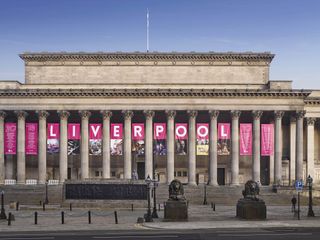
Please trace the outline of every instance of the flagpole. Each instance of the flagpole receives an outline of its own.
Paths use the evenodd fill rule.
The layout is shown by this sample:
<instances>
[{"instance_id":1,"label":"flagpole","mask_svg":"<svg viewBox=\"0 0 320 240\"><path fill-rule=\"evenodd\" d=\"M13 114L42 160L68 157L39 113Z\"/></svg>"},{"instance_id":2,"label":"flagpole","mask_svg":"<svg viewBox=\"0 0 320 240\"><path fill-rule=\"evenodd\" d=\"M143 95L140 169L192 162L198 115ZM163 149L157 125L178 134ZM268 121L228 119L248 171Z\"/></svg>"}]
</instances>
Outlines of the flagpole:
<instances>
[{"instance_id":1,"label":"flagpole","mask_svg":"<svg viewBox=\"0 0 320 240\"><path fill-rule=\"evenodd\" d=\"M147 19L146 18L147 22L147 27L146 25L147 29L147 37L146 35L147 39L146 38L147 42L147 52L149 52L149 11L147 7L147 17L146 15Z\"/></svg>"}]
</instances>

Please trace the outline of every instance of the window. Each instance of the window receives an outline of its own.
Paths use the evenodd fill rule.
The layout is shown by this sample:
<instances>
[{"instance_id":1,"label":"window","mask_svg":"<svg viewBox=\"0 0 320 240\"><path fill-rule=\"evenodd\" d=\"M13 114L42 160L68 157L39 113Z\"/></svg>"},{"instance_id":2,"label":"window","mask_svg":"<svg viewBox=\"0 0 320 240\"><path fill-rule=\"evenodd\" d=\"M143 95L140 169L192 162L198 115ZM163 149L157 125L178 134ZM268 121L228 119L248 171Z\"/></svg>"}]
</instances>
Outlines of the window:
<instances>
[{"instance_id":1,"label":"window","mask_svg":"<svg viewBox=\"0 0 320 240\"><path fill-rule=\"evenodd\" d=\"M187 171L183 171L183 176L186 177L187 177Z\"/></svg>"}]
</instances>

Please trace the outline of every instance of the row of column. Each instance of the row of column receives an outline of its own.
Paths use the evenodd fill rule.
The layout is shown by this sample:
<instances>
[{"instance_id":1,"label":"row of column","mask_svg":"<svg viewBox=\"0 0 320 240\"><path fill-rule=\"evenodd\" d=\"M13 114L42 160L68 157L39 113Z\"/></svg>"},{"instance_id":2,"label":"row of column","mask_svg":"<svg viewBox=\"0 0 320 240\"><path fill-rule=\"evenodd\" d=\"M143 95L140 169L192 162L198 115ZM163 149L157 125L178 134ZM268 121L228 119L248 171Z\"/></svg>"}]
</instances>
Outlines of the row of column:
<instances>
[{"instance_id":1,"label":"row of column","mask_svg":"<svg viewBox=\"0 0 320 240\"><path fill-rule=\"evenodd\" d=\"M210 185L217 185L217 119L219 115L219 111L213 110L209 112L210 116L209 151L209 181ZM241 111L231 111L232 121L232 139L231 184L235 185L239 185L239 119ZM23 111L16 111L18 122L17 183L25 183L25 120L27 113ZM89 132L89 120L91 113L88 111L79 111L81 118L81 148L80 152L81 164L81 179L89 178L89 154L88 150ZM39 159L38 163L39 179L39 184L44 184L46 180L46 128L47 122L46 120L49 115L48 111L37 111L39 118ZM188 179L189 184L196 184L196 124L197 110L188 111L189 119L189 146ZM60 182L64 182L67 177L68 160L67 149L67 129L68 119L71 114L67 111L58 111L60 118L60 154L59 158L60 174ZM298 111L295 117L296 121L295 136L295 173L296 179L303 179L303 123L304 111ZM281 123L284 111L275 111L275 134L274 183L281 183L282 179L282 134ZM170 110L166 111L167 117L167 183L171 182L174 178L174 126L176 111ZM145 176L153 176L152 172L153 168L153 123L154 111L143 111L146 117L145 138ZM252 179L255 181L260 181L260 119L262 115L262 111L253 111L253 152ZM133 116L133 111L126 110L122 112L124 116L124 179L130 179L132 171L131 160L131 120ZM103 178L110 178L110 119L112 115L112 111L101 111L103 118ZM313 172L314 161L313 146L314 142L313 138L314 132L314 119L308 119L308 173ZM4 149L3 138L5 112L0 111L0 183L4 181ZM273 171L271 163L270 171Z\"/></svg>"}]
</instances>

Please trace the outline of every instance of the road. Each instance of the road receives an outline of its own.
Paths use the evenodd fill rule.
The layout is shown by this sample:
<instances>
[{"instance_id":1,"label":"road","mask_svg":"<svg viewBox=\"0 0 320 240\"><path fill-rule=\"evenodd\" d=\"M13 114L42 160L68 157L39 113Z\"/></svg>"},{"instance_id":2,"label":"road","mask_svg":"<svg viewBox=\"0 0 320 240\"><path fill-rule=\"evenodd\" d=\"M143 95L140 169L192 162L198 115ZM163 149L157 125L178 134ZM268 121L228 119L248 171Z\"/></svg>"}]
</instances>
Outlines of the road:
<instances>
[{"instance_id":1,"label":"road","mask_svg":"<svg viewBox=\"0 0 320 240\"><path fill-rule=\"evenodd\" d=\"M276 240L283 240L287 239L294 240L315 240L320 238L320 228L303 229L258 229L254 230L250 229L225 229L221 230L217 229L213 230L198 230L176 231L156 231L152 230L126 231L89 231L67 232L45 232L7 233L0 233L0 240L79 240L90 239L95 240L112 239L131 240L135 239L140 240L140 239L147 240L176 240L180 239L187 240L206 240L212 239L223 240L240 239L238 240L253 239L265 240L269 239Z\"/></svg>"}]
</instances>

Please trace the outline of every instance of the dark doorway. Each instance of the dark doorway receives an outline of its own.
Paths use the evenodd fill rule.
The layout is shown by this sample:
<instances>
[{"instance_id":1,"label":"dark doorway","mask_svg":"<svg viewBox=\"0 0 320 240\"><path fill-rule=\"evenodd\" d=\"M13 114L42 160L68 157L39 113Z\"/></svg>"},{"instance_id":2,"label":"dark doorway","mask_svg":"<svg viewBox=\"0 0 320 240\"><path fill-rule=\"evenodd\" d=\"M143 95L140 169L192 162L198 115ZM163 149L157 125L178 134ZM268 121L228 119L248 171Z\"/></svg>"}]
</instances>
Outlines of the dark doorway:
<instances>
[{"instance_id":1,"label":"dark doorway","mask_svg":"<svg viewBox=\"0 0 320 240\"><path fill-rule=\"evenodd\" d=\"M218 185L225 185L225 168L218 168L218 173L217 171L218 175Z\"/></svg>"},{"instance_id":2,"label":"dark doorway","mask_svg":"<svg viewBox=\"0 0 320 240\"><path fill-rule=\"evenodd\" d=\"M70 180L71 180L71 168L68 168L67 173L67 179Z\"/></svg>"},{"instance_id":3,"label":"dark doorway","mask_svg":"<svg viewBox=\"0 0 320 240\"><path fill-rule=\"evenodd\" d=\"M267 157L261 157L260 162L260 174L261 184L264 185L269 185L270 183L270 173L269 164L270 160L269 157L265 156Z\"/></svg>"},{"instance_id":4,"label":"dark doorway","mask_svg":"<svg viewBox=\"0 0 320 240\"><path fill-rule=\"evenodd\" d=\"M137 167L138 179L145 179L145 163L143 162L137 162ZM152 176L149 177L152 178Z\"/></svg>"}]
</instances>

